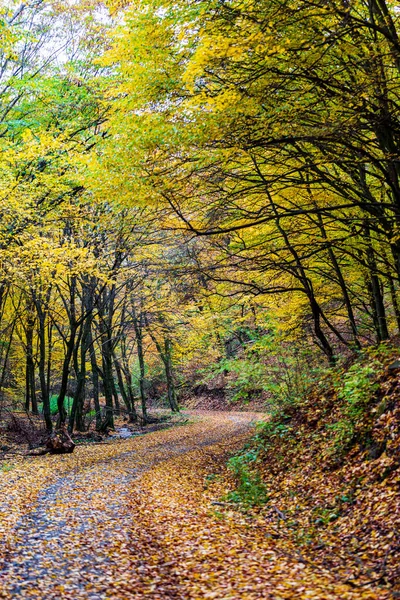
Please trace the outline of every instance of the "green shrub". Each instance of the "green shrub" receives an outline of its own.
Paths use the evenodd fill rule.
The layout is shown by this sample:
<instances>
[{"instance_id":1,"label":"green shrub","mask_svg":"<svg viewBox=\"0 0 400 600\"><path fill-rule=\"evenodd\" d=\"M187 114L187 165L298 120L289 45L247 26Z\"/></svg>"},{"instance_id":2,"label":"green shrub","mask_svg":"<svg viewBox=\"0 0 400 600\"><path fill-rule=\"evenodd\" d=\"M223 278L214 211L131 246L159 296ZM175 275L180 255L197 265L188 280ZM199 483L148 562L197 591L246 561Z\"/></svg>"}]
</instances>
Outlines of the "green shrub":
<instances>
[{"instance_id":1,"label":"green shrub","mask_svg":"<svg viewBox=\"0 0 400 600\"><path fill-rule=\"evenodd\" d=\"M249 465L255 462L257 455L257 451L251 450L247 452L233 457L228 462L228 467L233 473L237 481L237 485L236 489L228 493L227 500L241 504L246 507L260 506L267 503L268 499L266 485L262 482L260 474L255 469L251 469Z\"/></svg>"},{"instance_id":2,"label":"green shrub","mask_svg":"<svg viewBox=\"0 0 400 600\"><path fill-rule=\"evenodd\" d=\"M338 398L342 401L342 419L333 424L328 426L335 433L334 444L334 450L341 452L350 446L354 440L356 436L358 426L365 417L370 405L374 398L379 385L374 379L382 365L376 359L368 364L363 366L356 362L343 376L341 383L336 386Z\"/></svg>"},{"instance_id":3,"label":"green shrub","mask_svg":"<svg viewBox=\"0 0 400 600\"><path fill-rule=\"evenodd\" d=\"M292 435L293 430L286 421L289 419L284 412L274 414L269 421L257 423L256 433L253 437L253 443L264 451L268 451L271 447L275 446L278 440L279 445L279 439L282 439Z\"/></svg>"},{"instance_id":4,"label":"green shrub","mask_svg":"<svg viewBox=\"0 0 400 600\"><path fill-rule=\"evenodd\" d=\"M55 415L58 414L58 395L52 395L50 398L50 411L51 415ZM64 406L67 412L67 414L70 414L70 410L72 406L73 398L71 397L66 397L64 401ZM43 404L40 410L43 411Z\"/></svg>"},{"instance_id":5,"label":"green shrub","mask_svg":"<svg viewBox=\"0 0 400 600\"><path fill-rule=\"evenodd\" d=\"M202 371L202 383L208 383L215 377L223 373L226 377L226 390L231 402L250 401L253 396L264 393L270 408L289 406L293 406L301 402L320 375L322 370L327 370L325 365L316 364L312 356L309 352L296 348L289 348L272 339L269 334L264 336L260 335L257 339L252 340L239 356L221 359L218 363Z\"/></svg>"}]
</instances>

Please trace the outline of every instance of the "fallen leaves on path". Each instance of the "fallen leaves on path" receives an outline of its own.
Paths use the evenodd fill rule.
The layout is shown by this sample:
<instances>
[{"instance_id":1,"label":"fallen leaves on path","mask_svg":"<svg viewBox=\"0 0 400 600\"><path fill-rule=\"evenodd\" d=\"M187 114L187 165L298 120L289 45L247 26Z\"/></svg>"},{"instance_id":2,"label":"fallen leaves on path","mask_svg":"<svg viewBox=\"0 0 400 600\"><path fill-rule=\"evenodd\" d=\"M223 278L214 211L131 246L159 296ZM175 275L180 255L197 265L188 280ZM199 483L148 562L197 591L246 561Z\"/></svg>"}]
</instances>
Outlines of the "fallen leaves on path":
<instances>
[{"instance_id":1,"label":"fallen leaves on path","mask_svg":"<svg viewBox=\"0 0 400 600\"><path fill-rule=\"evenodd\" d=\"M240 446L251 430L252 415L227 413L201 414L196 422L180 427L106 445L78 447L73 455L59 457L47 456L22 462L3 476L0 490L2 509L1 531L3 536L0 598L91 599L199 599L204 598L249 600L258 599L384 600L390 596L384 591L371 588L355 590L333 572L302 558L289 537L283 535L263 516L242 514L220 500L226 492L225 463L227 455Z\"/></svg>"},{"instance_id":2,"label":"fallen leaves on path","mask_svg":"<svg viewBox=\"0 0 400 600\"><path fill-rule=\"evenodd\" d=\"M154 594L153 598L234 599L252 600L266 598L275 600L292 599L379 599L390 598L386 591L373 589L355 589L337 574L300 556L291 539L263 516L249 516L231 509L228 504L215 502L227 491L224 487L224 477L217 477L211 485L203 486L208 474L222 467L218 459L226 456L226 444L212 446L212 451L195 450L175 460L163 462L141 479L141 492L132 503L133 509L142 515L142 532L139 545L149 558L139 584L145 594ZM153 573L168 570L159 583L161 590L156 588ZM173 591L168 587L162 588L163 581L173 583Z\"/></svg>"}]
</instances>

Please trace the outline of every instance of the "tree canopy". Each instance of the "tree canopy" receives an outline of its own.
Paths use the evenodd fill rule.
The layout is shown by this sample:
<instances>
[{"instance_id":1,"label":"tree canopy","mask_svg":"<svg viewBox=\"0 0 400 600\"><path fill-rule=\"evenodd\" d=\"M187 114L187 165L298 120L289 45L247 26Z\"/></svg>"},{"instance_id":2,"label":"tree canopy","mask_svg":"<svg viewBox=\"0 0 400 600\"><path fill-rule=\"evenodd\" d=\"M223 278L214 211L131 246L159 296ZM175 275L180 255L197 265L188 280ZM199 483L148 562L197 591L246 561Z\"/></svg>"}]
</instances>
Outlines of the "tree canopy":
<instances>
[{"instance_id":1,"label":"tree canopy","mask_svg":"<svg viewBox=\"0 0 400 600\"><path fill-rule=\"evenodd\" d=\"M395 2L378 0L293 2L248 0L175 2L59 2L43 0L22 4L7 2L1 10L0 100L1 276L1 393L5 407L23 401L26 410L42 411L49 429L54 426L52 396L57 397L58 423L85 428L85 413L95 410L97 428L110 427L121 400L130 418L137 419L137 405L146 419L146 401L153 395L165 398L176 411L182 394L222 371L243 383L244 396L258 389L240 369L263 369L281 352L290 360L300 353L306 362L332 364L397 334L400 326L399 281L400 276L399 81L398 7ZM72 408L64 408L68 397L73 397Z\"/></svg>"}]
</instances>

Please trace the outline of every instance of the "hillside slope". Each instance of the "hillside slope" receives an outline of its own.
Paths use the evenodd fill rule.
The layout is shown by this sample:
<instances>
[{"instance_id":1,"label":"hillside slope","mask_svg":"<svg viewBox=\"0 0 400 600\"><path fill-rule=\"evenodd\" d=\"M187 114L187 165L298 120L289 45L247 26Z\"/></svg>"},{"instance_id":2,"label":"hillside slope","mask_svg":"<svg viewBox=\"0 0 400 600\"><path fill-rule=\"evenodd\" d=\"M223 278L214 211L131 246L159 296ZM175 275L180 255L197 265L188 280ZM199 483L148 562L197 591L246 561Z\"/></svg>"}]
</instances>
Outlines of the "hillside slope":
<instances>
[{"instance_id":1,"label":"hillside slope","mask_svg":"<svg viewBox=\"0 0 400 600\"><path fill-rule=\"evenodd\" d=\"M400 597L400 364L395 347L361 356L354 364L334 369L318 382L306 400L296 405L287 405L275 410L269 421L259 426L257 434L241 453L229 461L235 484L231 499L239 501L239 505L257 514L260 526L275 522L278 535L293 543L306 564L313 564L316 569L330 570L341 581L358 590L361 598L371 586L382 590L381 598ZM261 503L256 498L261 488L266 496Z\"/></svg>"}]
</instances>

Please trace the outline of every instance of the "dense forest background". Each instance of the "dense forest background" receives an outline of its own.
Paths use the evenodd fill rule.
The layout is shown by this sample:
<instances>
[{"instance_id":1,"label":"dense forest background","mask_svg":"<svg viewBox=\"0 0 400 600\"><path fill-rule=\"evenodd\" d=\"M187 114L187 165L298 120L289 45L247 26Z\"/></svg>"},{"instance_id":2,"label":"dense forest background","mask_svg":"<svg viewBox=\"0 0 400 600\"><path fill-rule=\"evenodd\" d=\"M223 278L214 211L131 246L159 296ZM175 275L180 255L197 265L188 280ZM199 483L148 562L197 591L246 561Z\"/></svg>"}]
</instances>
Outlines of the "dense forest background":
<instances>
[{"instance_id":1,"label":"dense forest background","mask_svg":"<svg viewBox=\"0 0 400 600\"><path fill-rule=\"evenodd\" d=\"M391 0L267 1L111 2L34 0L21 3L3 0L0 12L0 402L2 411L26 411L42 415L48 430L65 423L82 431L94 420L99 431L112 427L114 415L121 411L133 421L147 418L147 403L156 400L177 411L186 398L201 394L234 402L297 403L327 369L399 334L400 229L399 96L400 43L398 35L399 6Z\"/></svg>"}]
</instances>

